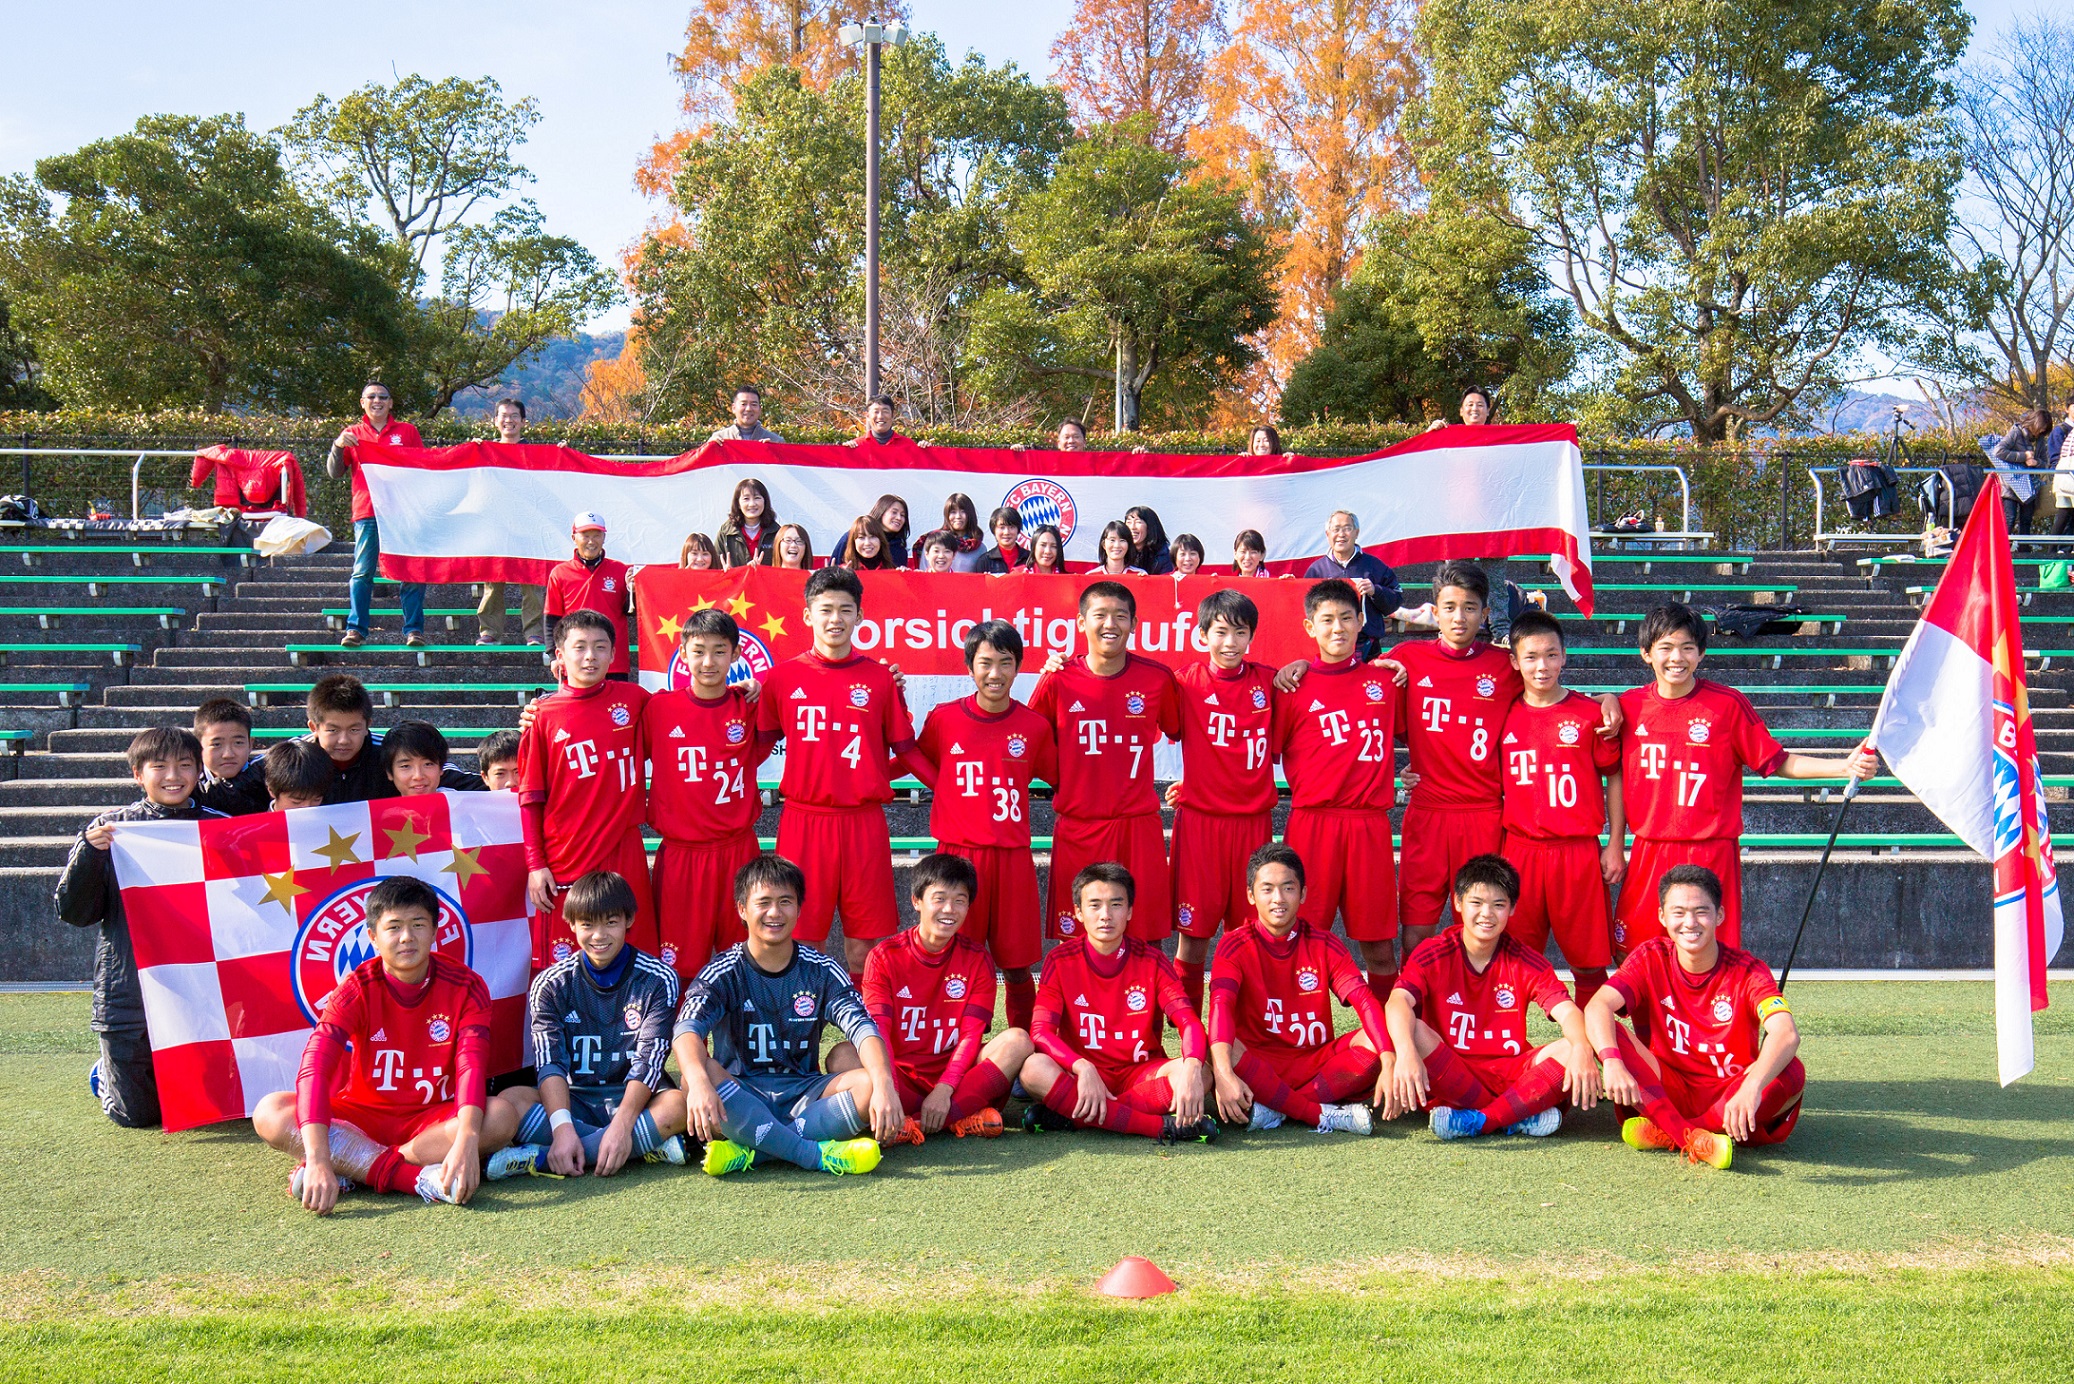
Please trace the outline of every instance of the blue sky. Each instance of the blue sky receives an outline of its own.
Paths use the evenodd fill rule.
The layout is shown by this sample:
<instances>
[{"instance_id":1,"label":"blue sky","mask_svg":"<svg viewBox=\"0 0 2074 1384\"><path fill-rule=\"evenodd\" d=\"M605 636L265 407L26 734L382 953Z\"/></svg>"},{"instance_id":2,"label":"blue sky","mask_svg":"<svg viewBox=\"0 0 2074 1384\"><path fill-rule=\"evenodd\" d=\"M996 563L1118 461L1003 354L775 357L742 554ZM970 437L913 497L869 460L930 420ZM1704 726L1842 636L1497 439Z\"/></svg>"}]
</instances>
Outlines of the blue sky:
<instances>
[{"instance_id":1,"label":"blue sky","mask_svg":"<svg viewBox=\"0 0 2074 1384\"><path fill-rule=\"evenodd\" d=\"M333 96L393 74L496 76L509 96L536 95L545 116L522 155L539 179L529 190L553 227L609 259L635 238L652 209L631 184L631 170L650 141L675 124L677 89L665 61L679 46L688 5L661 0L358 0L351 5L213 0L101 0L80 6L16 2L8 5L9 71L0 95L0 175L30 171L36 159L128 128L143 113L241 111L255 128L276 127L319 91ZM971 49L1042 75L1050 72L1049 45L1071 14L1072 0L912 0L915 27L937 32L954 56ZM2036 0L1970 0L1979 36L2036 9ZM600 326L622 324L623 309Z\"/></svg>"}]
</instances>

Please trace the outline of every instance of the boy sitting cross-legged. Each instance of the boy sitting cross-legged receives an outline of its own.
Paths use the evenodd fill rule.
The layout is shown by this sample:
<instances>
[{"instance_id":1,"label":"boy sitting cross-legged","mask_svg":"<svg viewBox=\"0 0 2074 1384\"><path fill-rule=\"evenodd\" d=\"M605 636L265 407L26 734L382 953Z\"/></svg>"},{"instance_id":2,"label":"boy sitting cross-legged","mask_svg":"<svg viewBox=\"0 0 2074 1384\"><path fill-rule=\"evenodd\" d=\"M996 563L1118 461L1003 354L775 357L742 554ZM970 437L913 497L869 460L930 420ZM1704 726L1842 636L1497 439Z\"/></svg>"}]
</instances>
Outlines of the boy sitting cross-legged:
<instances>
[{"instance_id":1,"label":"boy sitting cross-legged","mask_svg":"<svg viewBox=\"0 0 2074 1384\"><path fill-rule=\"evenodd\" d=\"M1003 1131L999 1108L1033 1048L1027 1031L1011 1026L989 1042L985 1036L994 1014L995 968L982 944L962 932L979 884L977 868L963 856L939 853L923 857L914 868L912 894L918 923L872 951L862 987L865 1003L889 1048L903 1110L911 1110L896 1141L917 1144L948 1127L957 1137L995 1137Z\"/></svg>"},{"instance_id":2,"label":"boy sitting cross-legged","mask_svg":"<svg viewBox=\"0 0 2074 1384\"><path fill-rule=\"evenodd\" d=\"M1126 935L1136 894L1131 872L1115 862L1099 862L1083 868L1072 881L1075 933L1046 958L1039 986L1032 1038L1037 1050L1023 1066L1021 1080L1036 1101L1025 1114L1025 1133L1094 1127L1172 1142L1187 1140L1215 1142L1219 1127L1204 1111L1203 1059L1208 1044L1202 1021L1186 995L1173 964L1155 944ZM1169 1059L1163 1046L1163 1021L1172 1021L1181 1034L1182 1057Z\"/></svg>"},{"instance_id":3,"label":"boy sitting cross-legged","mask_svg":"<svg viewBox=\"0 0 2074 1384\"><path fill-rule=\"evenodd\" d=\"M799 866L777 854L761 854L737 872L734 895L748 938L710 961L688 986L676 1021L674 1045L692 1132L707 1143L704 1171L718 1177L772 1158L835 1174L870 1172L880 1160L879 1142L897 1136L905 1119L884 1042L841 964L793 939L807 885ZM828 1073L820 1069L820 1034L832 1022L849 1040L830 1051Z\"/></svg>"},{"instance_id":4,"label":"boy sitting cross-legged","mask_svg":"<svg viewBox=\"0 0 2074 1384\"><path fill-rule=\"evenodd\" d=\"M1462 922L1413 949L1386 1009L1395 1053L1392 1081L1393 1111L1430 1108L1432 1130L1445 1140L1493 1132L1546 1136L1560 1128L1559 1100L1566 1091L1581 1109L1591 1109L1599 1092L1598 1072L1585 1039L1583 1017L1547 959L1504 934L1519 891L1519 873L1500 856L1483 854L1466 862L1456 876L1453 903ZM1562 1027L1564 1037L1537 1049L1528 1045L1525 1008L1530 1000Z\"/></svg>"},{"instance_id":5,"label":"boy sitting cross-legged","mask_svg":"<svg viewBox=\"0 0 2074 1384\"><path fill-rule=\"evenodd\" d=\"M572 1177L592 1168L598 1176L612 1176L630 1159L684 1164L685 1098L664 1071L679 994L672 968L625 941L635 913L634 893L621 876L597 870L574 881L564 902L563 915L577 942L578 954L552 965L534 979L528 1002L540 1099L520 1124L518 1143L529 1147L535 1169Z\"/></svg>"},{"instance_id":6,"label":"boy sitting cross-legged","mask_svg":"<svg viewBox=\"0 0 2074 1384\"><path fill-rule=\"evenodd\" d=\"M1278 1127L1286 1116L1326 1132L1370 1133L1371 1121L1362 1097L1372 1093L1380 1105L1387 1095L1378 1054L1390 1051L1385 1014L1344 945L1331 934L1299 918L1305 887L1304 862L1288 845L1271 842L1256 849L1247 863L1247 890L1256 918L1227 932L1217 950L1211 978L1209 1036L1219 1115L1260 1130ZM1335 1037L1332 1000L1335 995L1356 1012L1359 1030Z\"/></svg>"},{"instance_id":7,"label":"boy sitting cross-legged","mask_svg":"<svg viewBox=\"0 0 2074 1384\"><path fill-rule=\"evenodd\" d=\"M484 1175L497 1178L507 1173L494 1157L485 1171L480 1160L509 1144L535 1094L522 1086L487 1095L490 999L485 980L464 965L432 950L441 909L437 892L413 876L383 878L366 896L365 929L375 954L332 989L305 1049L295 1091L264 1096L253 1114L254 1131L269 1145L298 1159L289 1190L306 1208L321 1215L331 1211L339 1194L357 1184L382 1192L416 1192L427 1202L467 1203Z\"/></svg>"}]
</instances>

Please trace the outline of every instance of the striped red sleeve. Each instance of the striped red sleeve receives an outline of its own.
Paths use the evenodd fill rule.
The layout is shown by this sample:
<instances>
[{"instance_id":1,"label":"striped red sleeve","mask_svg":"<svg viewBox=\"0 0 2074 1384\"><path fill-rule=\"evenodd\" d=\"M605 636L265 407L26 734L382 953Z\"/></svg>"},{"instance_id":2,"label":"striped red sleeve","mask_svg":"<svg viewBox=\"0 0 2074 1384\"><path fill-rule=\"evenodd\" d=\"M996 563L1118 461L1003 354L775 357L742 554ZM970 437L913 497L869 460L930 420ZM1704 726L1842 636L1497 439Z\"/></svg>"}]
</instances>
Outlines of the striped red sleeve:
<instances>
[{"instance_id":1,"label":"striped red sleeve","mask_svg":"<svg viewBox=\"0 0 2074 1384\"><path fill-rule=\"evenodd\" d=\"M1208 1029L1208 1039L1211 1044L1230 1044L1236 1040L1236 1015L1242 983L1235 959L1220 945L1213 959L1211 970Z\"/></svg>"}]
</instances>

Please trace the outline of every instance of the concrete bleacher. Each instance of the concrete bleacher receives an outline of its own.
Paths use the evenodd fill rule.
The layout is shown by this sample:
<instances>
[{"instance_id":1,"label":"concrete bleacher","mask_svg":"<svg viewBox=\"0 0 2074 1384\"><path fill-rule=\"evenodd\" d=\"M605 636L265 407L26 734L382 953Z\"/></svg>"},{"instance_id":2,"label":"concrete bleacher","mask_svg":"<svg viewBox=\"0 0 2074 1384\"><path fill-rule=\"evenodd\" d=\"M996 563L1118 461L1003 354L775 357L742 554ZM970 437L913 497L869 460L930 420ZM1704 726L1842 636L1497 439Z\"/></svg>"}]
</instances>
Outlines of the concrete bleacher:
<instances>
[{"instance_id":1,"label":"concrete bleacher","mask_svg":"<svg viewBox=\"0 0 2074 1384\"><path fill-rule=\"evenodd\" d=\"M538 647L472 645L476 589L461 583L427 590L428 628L454 632L425 650L403 647L393 583L377 585L373 641L354 651L335 643L351 555L344 549L279 562L164 541L12 544L0 544L0 756L0 980L78 980L88 975L93 933L55 923L49 893L74 835L96 812L135 798L121 753L138 727L187 723L197 702L221 694L251 703L261 746L303 729L302 695L318 676L353 671L377 693L377 727L411 716L439 724L465 768L483 734L514 724L519 704L549 684ZM1808 553L1628 552L1600 556L1597 618L1582 618L1549 580L1539 579L1572 639L1569 681L1588 690L1623 690L1645 677L1633 640L1639 616L1661 598L1797 604L1810 610L1778 634L1713 639L1708 674L1750 694L1784 743L1807 754L1844 754L1868 727L1890 664L1917 620L1910 592L1942 572L1937 565ZM1853 805L1801 957L1804 966L1949 967L1988 964L1988 870L1893 780L1876 780ZM1781 960L1842 784L1752 780L1746 786L1746 939L1776 963ZM2074 852L2074 674L2060 629L2074 622L2074 592L2033 592L2023 615L2037 627L2030 685L2054 829ZM908 784L889 812L897 865L929 847L927 806ZM1031 821L1041 844L1053 828L1048 802L1035 803ZM35 565L25 573L4 552L33 546ZM1408 590L1431 582L1430 567L1403 570ZM2020 582L2035 583L2035 563L2018 568ZM766 837L776 829L774 809L761 822ZM1532 564L1514 559L1515 581Z\"/></svg>"}]
</instances>

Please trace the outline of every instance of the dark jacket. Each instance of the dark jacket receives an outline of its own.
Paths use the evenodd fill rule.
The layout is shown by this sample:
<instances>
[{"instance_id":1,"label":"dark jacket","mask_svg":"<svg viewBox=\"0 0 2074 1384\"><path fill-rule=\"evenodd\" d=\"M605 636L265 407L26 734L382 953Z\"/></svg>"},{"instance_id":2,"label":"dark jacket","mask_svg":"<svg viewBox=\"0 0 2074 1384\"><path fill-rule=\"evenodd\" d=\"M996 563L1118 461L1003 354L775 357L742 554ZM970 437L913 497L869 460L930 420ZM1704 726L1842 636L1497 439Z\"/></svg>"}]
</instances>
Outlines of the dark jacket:
<instances>
[{"instance_id":1,"label":"dark jacket","mask_svg":"<svg viewBox=\"0 0 2074 1384\"><path fill-rule=\"evenodd\" d=\"M237 774L225 780L203 773L193 798L201 805L227 816L242 816L270 810L271 802L265 786L263 768L264 756L253 756Z\"/></svg>"},{"instance_id":2,"label":"dark jacket","mask_svg":"<svg viewBox=\"0 0 2074 1384\"><path fill-rule=\"evenodd\" d=\"M750 548L739 526L730 521L723 523L716 537L716 544L724 567L729 569L765 563L772 548L779 525L766 522L759 531L758 542L754 550Z\"/></svg>"},{"instance_id":3,"label":"dark jacket","mask_svg":"<svg viewBox=\"0 0 2074 1384\"><path fill-rule=\"evenodd\" d=\"M397 791L382 769L381 733L371 731L367 743L355 760L342 766L333 760L334 777L323 798L323 805L386 799L398 796ZM212 807L222 800L256 800L269 806L272 802L265 785L263 758L254 760L220 791L213 784L206 802ZM443 770L440 787L460 791L486 791L487 785L480 775L448 767ZM298 738L314 742L314 735Z\"/></svg>"},{"instance_id":4,"label":"dark jacket","mask_svg":"<svg viewBox=\"0 0 2074 1384\"><path fill-rule=\"evenodd\" d=\"M142 1032L147 1028L134 949L110 852L89 844L84 829L75 841L53 895L58 919L76 927L100 926L101 932L95 950L91 1027L96 1032ZM191 802L175 809L142 800L98 815L88 827L105 823L203 819L224 815Z\"/></svg>"},{"instance_id":5,"label":"dark jacket","mask_svg":"<svg viewBox=\"0 0 2074 1384\"><path fill-rule=\"evenodd\" d=\"M885 535L885 552L889 569L901 569L909 566L909 554L906 531L896 534ZM845 566L849 533L845 531L837 540L829 556L829 566Z\"/></svg>"},{"instance_id":6,"label":"dark jacket","mask_svg":"<svg viewBox=\"0 0 2074 1384\"><path fill-rule=\"evenodd\" d=\"M1006 574L1031 561L1028 546L1019 546L1013 561L1006 558L998 545L988 546L981 555L976 570L984 574Z\"/></svg>"},{"instance_id":7,"label":"dark jacket","mask_svg":"<svg viewBox=\"0 0 2074 1384\"><path fill-rule=\"evenodd\" d=\"M1404 603L1401 584L1393 569L1372 554L1358 548L1351 562L1343 566L1328 552L1314 560L1303 576L1309 581L1362 578L1370 581L1376 589L1364 603L1362 637L1376 641L1386 636L1388 617Z\"/></svg>"}]
</instances>

